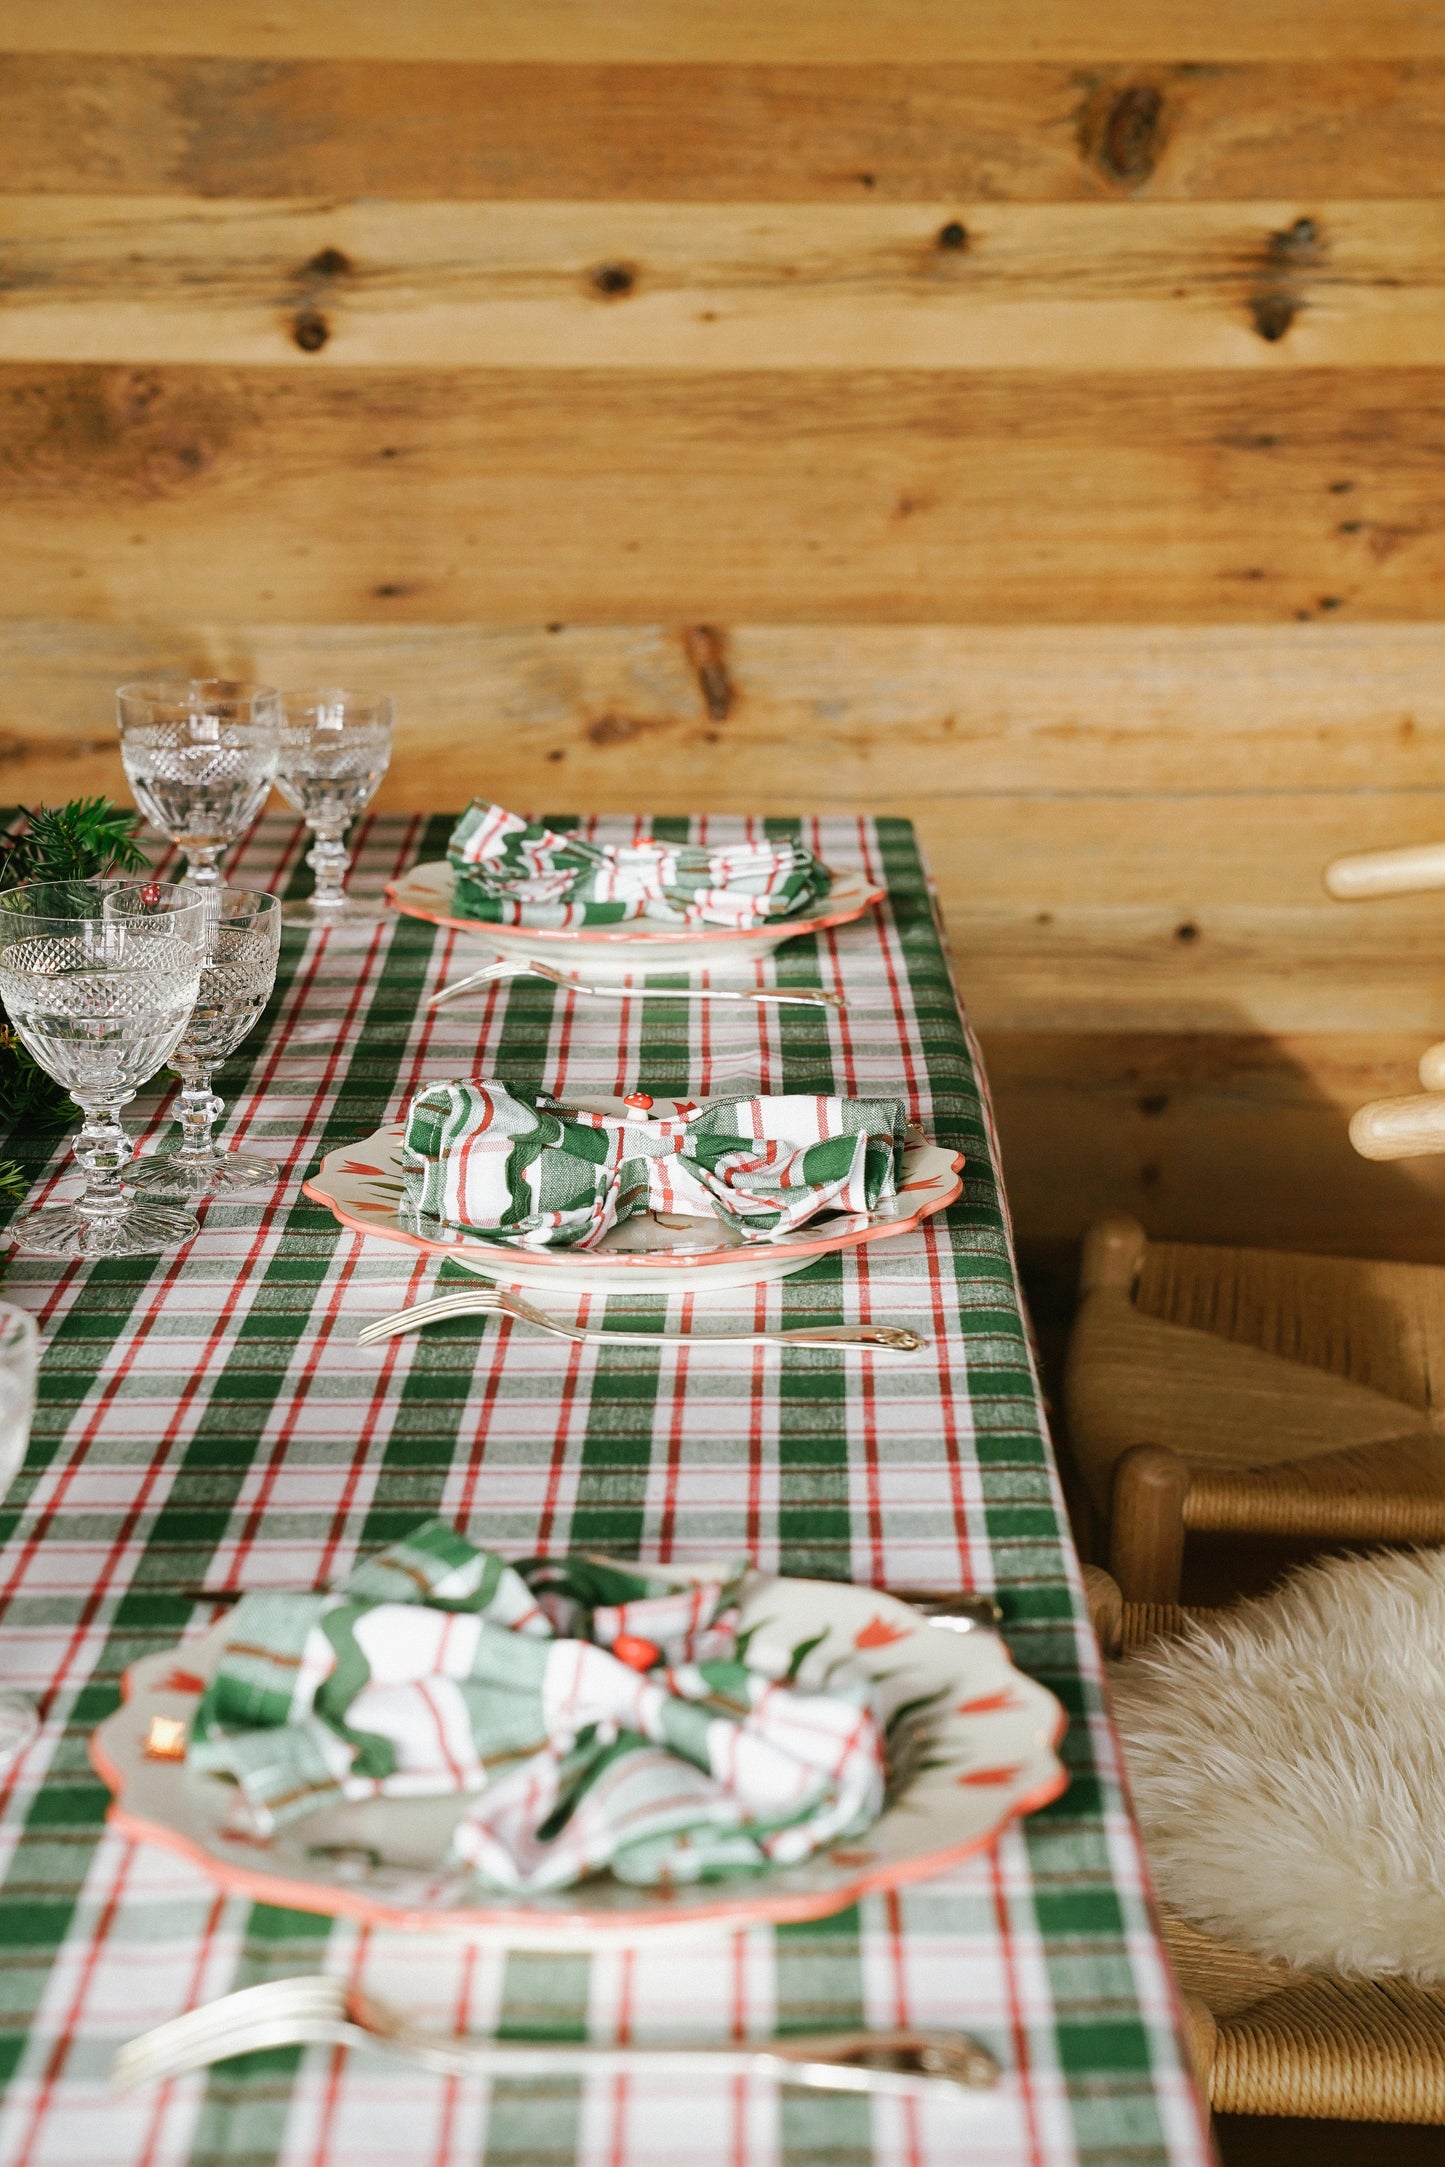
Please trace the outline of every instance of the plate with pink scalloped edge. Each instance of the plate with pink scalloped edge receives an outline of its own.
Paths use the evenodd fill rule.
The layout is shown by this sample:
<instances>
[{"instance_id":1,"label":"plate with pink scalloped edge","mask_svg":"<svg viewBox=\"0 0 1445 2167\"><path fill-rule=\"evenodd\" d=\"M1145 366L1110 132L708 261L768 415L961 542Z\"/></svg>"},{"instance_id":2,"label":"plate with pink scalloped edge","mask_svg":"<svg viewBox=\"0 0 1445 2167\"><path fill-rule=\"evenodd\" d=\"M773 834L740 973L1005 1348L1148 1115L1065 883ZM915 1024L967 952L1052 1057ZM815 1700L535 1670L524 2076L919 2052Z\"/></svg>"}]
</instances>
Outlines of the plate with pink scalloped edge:
<instances>
[{"instance_id":1,"label":"plate with pink scalloped edge","mask_svg":"<svg viewBox=\"0 0 1445 2167\"><path fill-rule=\"evenodd\" d=\"M419 1215L407 1204L400 1157L402 1126L394 1123L357 1143L326 1154L302 1193L331 1210L341 1225L444 1257L505 1285L565 1293L669 1293L704 1287L719 1292L764 1283L801 1269L820 1256L910 1233L961 1194L963 1156L923 1140L922 1132L910 1127L897 1195L868 1213L830 1214L779 1240L747 1241L718 1220L640 1212L607 1233L595 1248L548 1250L491 1240ZM689 1102L589 1095L572 1098L568 1103L635 1118L640 1110L660 1118L684 1112Z\"/></svg>"},{"instance_id":2,"label":"plate with pink scalloped edge","mask_svg":"<svg viewBox=\"0 0 1445 2167\"><path fill-rule=\"evenodd\" d=\"M234 1792L228 1782L146 1752L155 1719L186 1726L227 1633L227 1620L174 1649L141 1659L125 1675L123 1705L91 1736L91 1762L113 1794L108 1818L125 1836L155 1843L189 1858L226 1891L259 1901L405 1930L454 1933L472 1940L536 1949L591 1949L663 1936L724 1933L826 1916L871 1893L935 1876L994 1842L1010 1823L1059 1797L1068 1779L1057 1752L1068 1719L1056 1697L1017 1668L996 1632L951 1630L883 1590L752 1574L742 1591L741 1626L752 1632L749 1661L779 1677L793 1664L803 1690L822 1690L839 1664L865 1667L888 1743L885 1811L868 1830L799 1864L727 1881L651 1890L627 1886L604 1872L570 1889L538 1895L488 1891L447 1860L451 1834L467 1803L463 1798L373 1800L319 1811L264 1842L232 1831ZM718 1567L698 1563L681 1577L711 1578Z\"/></svg>"},{"instance_id":3,"label":"plate with pink scalloped edge","mask_svg":"<svg viewBox=\"0 0 1445 2167\"><path fill-rule=\"evenodd\" d=\"M744 929L704 924L680 928L641 918L616 925L549 929L503 925L457 915L451 907L456 873L447 861L431 861L415 866L386 885L387 899L400 913L485 940L497 955L519 962L538 961L567 966L583 978L614 980L647 971L673 972L750 966L790 939L851 923L883 900L887 890L858 869L832 871L830 892L819 907L791 919L775 919Z\"/></svg>"}]
</instances>

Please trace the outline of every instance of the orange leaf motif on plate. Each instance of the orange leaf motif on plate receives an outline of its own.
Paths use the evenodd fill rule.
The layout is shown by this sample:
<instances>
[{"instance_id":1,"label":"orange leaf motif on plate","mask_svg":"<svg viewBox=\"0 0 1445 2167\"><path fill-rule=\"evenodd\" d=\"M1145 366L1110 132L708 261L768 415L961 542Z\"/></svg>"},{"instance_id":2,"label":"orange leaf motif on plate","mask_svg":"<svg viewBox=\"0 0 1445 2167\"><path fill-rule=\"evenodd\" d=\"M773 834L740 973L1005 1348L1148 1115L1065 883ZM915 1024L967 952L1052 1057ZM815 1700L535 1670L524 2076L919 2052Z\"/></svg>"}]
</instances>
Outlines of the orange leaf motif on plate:
<instances>
[{"instance_id":1,"label":"orange leaf motif on plate","mask_svg":"<svg viewBox=\"0 0 1445 2167\"><path fill-rule=\"evenodd\" d=\"M1022 1771L1017 1765L973 1770L959 1776L957 1780L961 1786L977 1787L1001 1785L1014 1782Z\"/></svg>"},{"instance_id":2,"label":"orange leaf motif on plate","mask_svg":"<svg viewBox=\"0 0 1445 2167\"><path fill-rule=\"evenodd\" d=\"M992 1694L979 1697L959 1705L955 1713L962 1715L981 1715L1000 1711L1015 1705L1012 1688L1005 1688Z\"/></svg>"},{"instance_id":3,"label":"orange leaf motif on plate","mask_svg":"<svg viewBox=\"0 0 1445 2167\"><path fill-rule=\"evenodd\" d=\"M911 1628L888 1623L882 1616L876 1615L855 1635L854 1646L861 1651L887 1646L908 1637Z\"/></svg>"}]
</instances>

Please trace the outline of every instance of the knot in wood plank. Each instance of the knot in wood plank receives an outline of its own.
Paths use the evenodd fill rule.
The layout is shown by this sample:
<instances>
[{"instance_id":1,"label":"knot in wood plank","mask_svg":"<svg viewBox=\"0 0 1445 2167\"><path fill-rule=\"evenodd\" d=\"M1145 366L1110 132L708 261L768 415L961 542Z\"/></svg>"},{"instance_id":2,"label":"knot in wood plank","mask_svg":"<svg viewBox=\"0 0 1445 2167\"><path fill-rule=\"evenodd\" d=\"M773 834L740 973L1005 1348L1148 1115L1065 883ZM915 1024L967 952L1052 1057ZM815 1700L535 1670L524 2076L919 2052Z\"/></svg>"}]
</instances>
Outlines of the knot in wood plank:
<instances>
[{"instance_id":1,"label":"knot in wood plank","mask_svg":"<svg viewBox=\"0 0 1445 2167\"><path fill-rule=\"evenodd\" d=\"M1163 147L1165 132L1165 102L1162 91L1150 83L1136 82L1120 88L1106 84L1087 100L1079 120L1079 147L1109 181L1131 189L1140 187L1153 176Z\"/></svg>"},{"instance_id":2,"label":"knot in wood plank","mask_svg":"<svg viewBox=\"0 0 1445 2167\"><path fill-rule=\"evenodd\" d=\"M594 267L588 274L590 284L598 295L609 300L624 299L634 291L637 281L637 274L634 267L621 262L607 262Z\"/></svg>"},{"instance_id":3,"label":"knot in wood plank","mask_svg":"<svg viewBox=\"0 0 1445 2167\"><path fill-rule=\"evenodd\" d=\"M292 337L296 346L304 352L311 353L319 351L328 343L331 333L328 321L322 313L313 309L301 309L295 314L292 324Z\"/></svg>"},{"instance_id":4,"label":"knot in wood plank","mask_svg":"<svg viewBox=\"0 0 1445 2167\"><path fill-rule=\"evenodd\" d=\"M1270 343L1278 342L1288 332L1302 304L1288 292L1273 291L1251 297L1249 305L1255 329L1260 337Z\"/></svg>"}]
</instances>

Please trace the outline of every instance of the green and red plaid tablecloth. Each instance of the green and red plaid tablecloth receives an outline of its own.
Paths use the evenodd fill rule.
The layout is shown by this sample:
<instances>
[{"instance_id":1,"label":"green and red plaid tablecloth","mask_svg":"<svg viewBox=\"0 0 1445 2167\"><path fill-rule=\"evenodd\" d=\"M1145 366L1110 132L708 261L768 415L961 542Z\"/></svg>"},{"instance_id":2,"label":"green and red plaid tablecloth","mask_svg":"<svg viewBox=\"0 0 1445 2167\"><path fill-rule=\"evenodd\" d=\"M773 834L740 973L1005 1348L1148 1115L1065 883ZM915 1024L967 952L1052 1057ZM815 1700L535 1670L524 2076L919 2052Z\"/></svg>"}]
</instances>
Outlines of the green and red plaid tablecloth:
<instances>
[{"instance_id":1,"label":"green and red plaid tablecloth","mask_svg":"<svg viewBox=\"0 0 1445 2167\"><path fill-rule=\"evenodd\" d=\"M43 1697L44 1735L0 1787L0 2042L6 2085L0 2167L745 2167L1181 2167L1207 2159L1117 1768L1028 1348L981 1069L954 997L912 831L903 821L760 822L655 822L659 834L707 843L797 834L830 863L887 879L888 905L857 924L793 942L760 972L845 992L847 1010L575 999L523 978L434 1012L423 1005L484 939L405 920L339 943L289 934L268 1015L222 1076L230 1132L286 1162L281 1191L208 1206L200 1239L178 1256L77 1268L17 1257L4 1288L40 1319L46 1354L27 1468L0 1507L0 1680ZM955 1873L814 1924L699 1944L687 1954L504 1955L226 1899L180 1858L111 1836L85 1744L130 1663L210 1622L196 1588L317 1585L435 1513L510 1556L579 1547L674 1560L749 1551L765 1566L870 1583L995 1589L1017 1659L1069 1707L1069 1794ZM893 1366L790 1349L583 1349L478 1318L359 1350L358 1326L464 1274L411 1251L351 1235L298 1192L320 1153L393 1119L424 1080L476 1070L528 1087L697 1097L730 1088L907 1096L921 1121L969 1159L960 1203L909 1237L827 1259L776 1285L708 1298L719 1323L870 1319L917 1325L932 1341L932 1359ZM866 2022L961 2025L992 2045L1008 2073L998 2092L926 2107L726 2081L685 2091L626 2079L482 2082L414 2074L378 2057L315 2048L271 2052L116 2099L106 2073L119 2043L200 2001L285 1973L344 1975L433 2025L569 2038L738 2037ZM358 838L357 892L444 851L452 817L373 819ZM231 856L232 881L304 893L302 828L273 818ZM587 1321L687 1327L696 1297L591 1300ZM138 1106L149 1145L166 1123L155 1095ZM585 832L625 842L642 826L604 819Z\"/></svg>"}]
</instances>

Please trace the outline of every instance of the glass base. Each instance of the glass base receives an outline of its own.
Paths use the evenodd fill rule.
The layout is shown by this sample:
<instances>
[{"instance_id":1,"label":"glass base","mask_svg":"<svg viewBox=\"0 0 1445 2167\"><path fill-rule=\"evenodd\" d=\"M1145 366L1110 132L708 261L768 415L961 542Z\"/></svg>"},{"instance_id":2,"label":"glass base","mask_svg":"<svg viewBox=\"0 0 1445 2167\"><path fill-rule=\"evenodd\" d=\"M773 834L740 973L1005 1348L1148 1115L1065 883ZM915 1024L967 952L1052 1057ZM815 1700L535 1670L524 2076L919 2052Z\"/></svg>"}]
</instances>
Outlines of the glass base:
<instances>
[{"instance_id":1,"label":"glass base","mask_svg":"<svg viewBox=\"0 0 1445 2167\"><path fill-rule=\"evenodd\" d=\"M135 1199L123 1212L107 1217L86 1215L75 1203L51 1204L32 1211L11 1224L10 1231L22 1253L66 1259L95 1260L109 1257L156 1254L182 1245L199 1233L199 1223L189 1211L171 1205Z\"/></svg>"},{"instance_id":2,"label":"glass base","mask_svg":"<svg viewBox=\"0 0 1445 2167\"><path fill-rule=\"evenodd\" d=\"M354 900L349 895L338 904L318 905L311 897L289 901L283 904L281 914L283 924L315 930L375 929L379 925L390 922L395 914L384 901Z\"/></svg>"},{"instance_id":3,"label":"glass base","mask_svg":"<svg viewBox=\"0 0 1445 2167\"><path fill-rule=\"evenodd\" d=\"M227 1189L251 1189L281 1182L284 1170L275 1162L259 1156L218 1148L207 1160L188 1161L176 1151L160 1151L133 1162L126 1177L132 1186L151 1195L195 1202Z\"/></svg>"}]
</instances>

